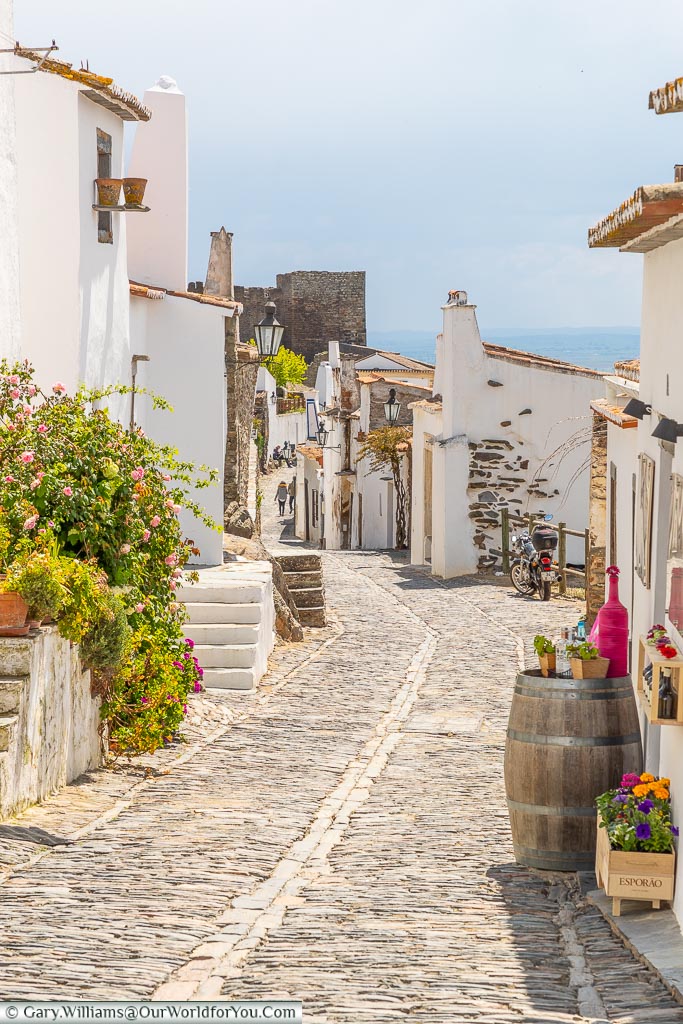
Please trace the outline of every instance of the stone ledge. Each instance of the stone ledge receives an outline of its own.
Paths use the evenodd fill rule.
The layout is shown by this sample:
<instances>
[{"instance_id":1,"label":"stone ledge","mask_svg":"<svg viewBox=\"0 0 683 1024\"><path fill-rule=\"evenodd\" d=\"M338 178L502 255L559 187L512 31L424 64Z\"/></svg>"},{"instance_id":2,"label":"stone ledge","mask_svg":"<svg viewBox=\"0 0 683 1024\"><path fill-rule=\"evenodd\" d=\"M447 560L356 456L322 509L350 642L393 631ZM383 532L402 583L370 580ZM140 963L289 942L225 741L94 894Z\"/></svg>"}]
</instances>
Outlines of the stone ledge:
<instances>
[{"instance_id":1,"label":"stone ledge","mask_svg":"<svg viewBox=\"0 0 683 1024\"><path fill-rule=\"evenodd\" d=\"M615 934L619 936L629 950L643 963L655 973L677 1002L683 1004L683 935L673 911L669 909L652 910L649 903L641 901L622 900L622 915L615 919L611 912L612 901L601 889L586 892L586 899L599 909Z\"/></svg>"}]
</instances>

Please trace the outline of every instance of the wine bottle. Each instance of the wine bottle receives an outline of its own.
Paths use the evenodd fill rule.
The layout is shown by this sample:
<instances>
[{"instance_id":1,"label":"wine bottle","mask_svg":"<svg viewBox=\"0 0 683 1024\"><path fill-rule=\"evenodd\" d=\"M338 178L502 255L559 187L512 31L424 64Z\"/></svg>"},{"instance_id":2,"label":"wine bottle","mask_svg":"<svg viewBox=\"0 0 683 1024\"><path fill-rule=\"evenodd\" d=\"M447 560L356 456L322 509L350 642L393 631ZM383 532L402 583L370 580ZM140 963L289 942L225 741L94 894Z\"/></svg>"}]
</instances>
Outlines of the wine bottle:
<instances>
[{"instance_id":1,"label":"wine bottle","mask_svg":"<svg viewBox=\"0 0 683 1024\"><path fill-rule=\"evenodd\" d=\"M658 706L658 717L661 719L674 719L676 712L676 696L672 686L671 670L662 669L660 674L660 678Z\"/></svg>"}]
</instances>

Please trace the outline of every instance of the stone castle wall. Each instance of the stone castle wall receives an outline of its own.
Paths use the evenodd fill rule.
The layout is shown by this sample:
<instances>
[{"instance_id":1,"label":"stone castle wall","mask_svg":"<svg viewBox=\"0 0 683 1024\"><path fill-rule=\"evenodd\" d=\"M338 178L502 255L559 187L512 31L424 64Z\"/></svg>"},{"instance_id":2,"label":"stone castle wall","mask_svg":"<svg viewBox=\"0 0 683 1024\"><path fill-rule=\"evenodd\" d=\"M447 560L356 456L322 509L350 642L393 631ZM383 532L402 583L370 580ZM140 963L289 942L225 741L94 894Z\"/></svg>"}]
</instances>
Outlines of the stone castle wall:
<instances>
[{"instance_id":1,"label":"stone castle wall","mask_svg":"<svg viewBox=\"0 0 683 1024\"><path fill-rule=\"evenodd\" d=\"M276 303L278 320L286 326L283 344L311 360L331 341L349 342L366 346L365 291L365 272L296 271L277 275L276 286L271 288L235 286L235 299L243 304L244 311L240 319L240 341L248 341L254 334L253 327L263 318L265 303L270 300Z\"/></svg>"}]
</instances>

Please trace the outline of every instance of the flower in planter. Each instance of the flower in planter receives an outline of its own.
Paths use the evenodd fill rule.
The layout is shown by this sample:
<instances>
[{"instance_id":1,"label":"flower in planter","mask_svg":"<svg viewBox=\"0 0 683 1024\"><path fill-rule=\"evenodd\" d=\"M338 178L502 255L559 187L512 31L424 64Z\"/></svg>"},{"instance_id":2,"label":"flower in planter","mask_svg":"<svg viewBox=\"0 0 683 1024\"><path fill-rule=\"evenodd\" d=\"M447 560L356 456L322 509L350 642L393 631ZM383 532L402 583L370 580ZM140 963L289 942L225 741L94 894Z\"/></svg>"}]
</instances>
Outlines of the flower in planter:
<instances>
[{"instance_id":1,"label":"flower in planter","mask_svg":"<svg viewBox=\"0 0 683 1024\"><path fill-rule=\"evenodd\" d=\"M669 660L678 656L678 652L676 648L669 644L658 644L657 648L660 653Z\"/></svg>"},{"instance_id":2,"label":"flower in planter","mask_svg":"<svg viewBox=\"0 0 683 1024\"><path fill-rule=\"evenodd\" d=\"M649 824L645 823L641 823L636 826L636 838L642 841L650 839L651 835L651 829Z\"/></svg>"},{"instance_id":3,"label":"flower in planter","mask_svg":"<svg viewBox=\"0 0 683 1024\"><path fill-rule=\"evenodd\" d=\"M668 779L658 778L647 772L640 775L626 773L622 778L622 785L599 796L596 801L598 809L600 827L605 827L612 848L616 850L667 853L672 851L674 838L678 833L676 826L672 825Z\"/></svg>"},{"instance_id":4,"label":"flower in planter","mask_svg":"<svg viewBox=\"0 0 683 1024\"><path fill-rule=\"evenodd\" d=\"M621 787L631 788L636 785L640 784L640 776L633 773L627 773L622 776Z\"/></svg>"},{"instance_id":5,"label":"flower in planter","mask_svg":"<svg viewBox=\"0 0 683 1024\"><path fill-rule=\"evenodd\" d=\"M637 805L640 812L646 815L649 815L655 805L652 801L646 798Z\"/></svg>"}]
</instances>

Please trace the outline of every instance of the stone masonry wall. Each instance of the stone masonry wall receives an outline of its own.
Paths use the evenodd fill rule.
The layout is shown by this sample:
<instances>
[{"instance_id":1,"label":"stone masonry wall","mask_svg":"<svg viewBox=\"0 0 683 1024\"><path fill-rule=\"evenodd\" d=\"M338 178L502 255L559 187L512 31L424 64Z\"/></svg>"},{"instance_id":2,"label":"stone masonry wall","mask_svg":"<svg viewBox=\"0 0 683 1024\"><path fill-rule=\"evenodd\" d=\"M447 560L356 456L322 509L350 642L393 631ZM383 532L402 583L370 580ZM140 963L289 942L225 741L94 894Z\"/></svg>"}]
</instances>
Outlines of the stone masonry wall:
<instances>
[{"instance_id":1,"label":"stone masonry wall","mask_svg":"<svg viewBox=\"0 0 683 1024\"><path fill-rule=\"evenodd\" d=\"M259 365L258 354L255 347L238 343L236 318L226 318L225 357L226 368L227 402L226 446L224 470L224 509L233 500L247 507L249 492L250 441L254 415L254 406Z\"/></svg>"},{"instance_id":2,"label":"stone masonry wall","mask_svg":"<svg viewBox=\"0 0 683 1024\"><path fill-rule=\"evenodd\" d=\"M389 392L394 388L396 400L401 406L397 423L398 426L412 426L413 420L413 411L408 407L410 403L423 399L426 393L422 390L416 388L412 388L407 384L394 384L376 380L370 387L370 429L373 430L387 426L384 405L389 399Z\"/></svg>"},{"instance_id":3,"label":"stone masonry wall","mask_svg":"<svg viewBox=\"0 0 683 1024\"><path fill-rule=\"evenodd\" d=\"M278 320L286 326L283 344L311 360L330 341L352 342L365 347L366 340L365 296L365 272L296 271L277 275L275 288L235 286L235 298L245 306L241 319L241 339L247 342L253 335L253 326L263 318L266 301L271 300L276 303Z\"/></svg>"},{"instance_id":4,"label":"stone masonry wall","mask_svg":"<svg viewBox=\"0 0 683 1024\"><path fill-rule=\"evenodd\" d=\"M508 506L511 525L523 523L522 514L528 509L534 511L533 505L529 505L530 498L540 501L551 494L558 494L557 490L544 490L545 479L535 476L523 451L516 452L515 447L510 441L501 439L485 439L477 443L470 442L470 467L468 493L470 497L469 515L475 525L474 542L479 552L478 569L488 570L500 565L502 558L500 524L501 520L500 513L501 508Z\"/></svg>"}]
</instances>

